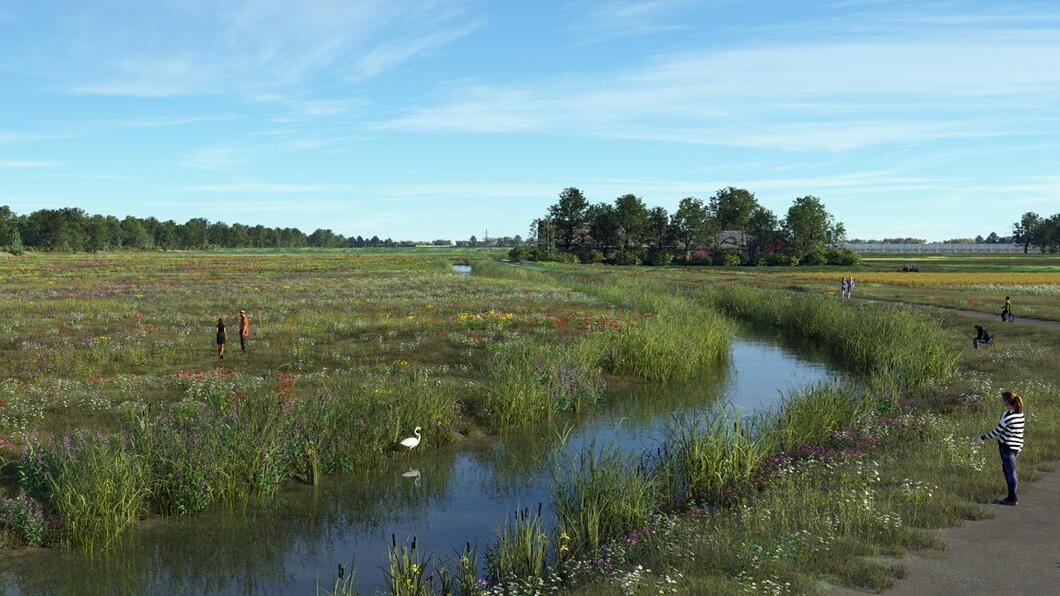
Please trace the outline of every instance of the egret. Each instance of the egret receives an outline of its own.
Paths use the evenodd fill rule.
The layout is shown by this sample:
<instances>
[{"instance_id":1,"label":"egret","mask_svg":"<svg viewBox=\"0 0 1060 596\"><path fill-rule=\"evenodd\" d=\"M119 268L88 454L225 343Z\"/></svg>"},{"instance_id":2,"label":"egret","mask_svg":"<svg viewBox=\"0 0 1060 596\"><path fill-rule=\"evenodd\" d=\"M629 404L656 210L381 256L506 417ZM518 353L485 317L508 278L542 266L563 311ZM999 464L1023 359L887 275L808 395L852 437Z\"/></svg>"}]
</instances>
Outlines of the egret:
<instances>
[{"instance_id":1,"label":"egret","mask_svg":"<svg viewBox=\"0 0 1060 596\"><path fill-rule=\"evenodd\" d=\"M400 445L405 447L409 449L410 451L420 443L421 439L420 430L421 432L421 427L417 426L414 431L414 437L409 437L404 439L399 442Z\"/></svg>"}]
</instances>

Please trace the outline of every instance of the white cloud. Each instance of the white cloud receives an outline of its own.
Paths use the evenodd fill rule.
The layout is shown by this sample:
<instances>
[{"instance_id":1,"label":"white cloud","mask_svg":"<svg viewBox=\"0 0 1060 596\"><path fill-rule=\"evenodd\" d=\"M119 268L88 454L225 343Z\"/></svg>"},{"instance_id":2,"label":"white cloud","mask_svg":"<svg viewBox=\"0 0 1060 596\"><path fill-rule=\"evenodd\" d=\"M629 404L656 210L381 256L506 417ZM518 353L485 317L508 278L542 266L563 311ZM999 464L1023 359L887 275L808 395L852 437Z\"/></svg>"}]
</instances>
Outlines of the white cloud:
<instances>
[{"instance_id":1,"label":"white cloud","mask_svg":"<svg viewBox=\"0 0 1060 596\"><path fill-rule=\"evenodd\" d=\"M180 163L183 165L195 168L209 170L230 170L246 162L242 149L234 145L215 145L194 151L183 158Z\"/></svg>"}]
</instances>

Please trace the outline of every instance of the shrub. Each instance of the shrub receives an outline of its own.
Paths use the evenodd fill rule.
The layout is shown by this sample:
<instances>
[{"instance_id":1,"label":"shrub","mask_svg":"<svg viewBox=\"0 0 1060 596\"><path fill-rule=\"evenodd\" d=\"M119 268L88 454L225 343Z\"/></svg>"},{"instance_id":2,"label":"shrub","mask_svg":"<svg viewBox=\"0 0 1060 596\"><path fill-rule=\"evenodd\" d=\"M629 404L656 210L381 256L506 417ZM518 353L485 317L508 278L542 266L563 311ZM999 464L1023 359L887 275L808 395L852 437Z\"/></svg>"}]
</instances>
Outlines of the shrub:
<instances>
[{"instance_id":1,"label":"shrub","mask_svg":"<svg viewBox=\"0 0 1060 596\"><path fill-rule=\"evenodd\" d=\"M652 250L649 254L645 261L646 264L657 266L663 266L670 265L674 259L673 253L665 250Z\"/></svg>"},{"instance_id":2,"label":"shrub","mask_svg":"<svg viewBox=\"0 0 1060 596\"><path fill-rule=\"evenodd\" d=\"M800 263L804 265L815 266L824 265L828 263L828 259L824 251L818 250L814 250L802 256Z\"/></svg>"},{"instance_id":3,"label":"shrub","mask_svg":"<svg viewBox=\"0 0 1060 596\"><path fill-rule=\"evenodd\" d=\"M860 264L861 260L860 254L853 250L839 247L830 247L825 252L828 265L835 265L850 266Z\"/></svg>"},{"instance_id":4,"label":"shrub","mask_svg":"<svg viewBox=\"0 0 1060 596\"><path fill-rule=\"evenodd\" d=\"M582 264L598 264L603 262L605 257L603 253L598 250L593 249L580 251L578 255Z\"/></svg>"},{"instance_id":5,"label":"shrub","mask_svg":"<svg viewBox=\"0 0 1060 596\"><path fill-rule=\"evenodd\" d=\"M0 521L6 529L14 534L27 544L34 546L45 546L50 540L51 529L44 512L42 504L22 490L16 498L0 497Z\"/></svg>"},{"instance_id":6,"label":"shrub","mask_svg":"<svg viewBox=\"0 0 1060 596\"><path fill-rule=\"evenodd\" d=\"M532 249L525 247L512 247L508 253L508 257L510 260L518 262L526 260L532 260L533 254Z\"/></svg>"},{"instance_id":7,"label":"shrub","mask_svg":"<svg viewBox=\"0 0 1060 596\"><path fill-rule=\"evenodd\" d=\"M767 266L794 266L798 265L799 261L798 257L794 255L790 255L782 252L779 252L768 255L765 260Z\"/></svg>"},{"instance_id":8,"label":"shrub","mask_svg":"<svg viewBox=\"0 0 1060 596\"><path fill-rule=\"evenodd\" d=\"M622 266L629 266L640 265L642 261L639 255L635 251L629 250L625 250L623 251L618 251L612 258L612 264Z\"/></svg>"},{"instance_id":9,"label":"shrub","mask_svg":"<svg viewBox=\"0 0 1060 596\"><path fill-rule=\"evenodd\" d=\"M718 254L718 264L728 267L734 267L740 265L743 259L741 252L737 250L724 250Z\"/></svg>"}]
</instances>

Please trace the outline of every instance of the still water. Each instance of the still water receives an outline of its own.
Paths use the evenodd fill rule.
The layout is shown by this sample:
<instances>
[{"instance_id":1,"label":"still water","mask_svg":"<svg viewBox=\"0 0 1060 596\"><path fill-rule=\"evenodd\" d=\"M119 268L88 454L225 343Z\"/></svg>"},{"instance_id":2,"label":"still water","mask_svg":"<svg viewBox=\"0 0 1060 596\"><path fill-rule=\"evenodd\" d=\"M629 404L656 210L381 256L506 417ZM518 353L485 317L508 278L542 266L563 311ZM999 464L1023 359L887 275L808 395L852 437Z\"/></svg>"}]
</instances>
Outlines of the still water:
<instances>
[{"instance_id":1,"label":"still water","mask_svg":"<svg viewBox=\"0 0 1060 596\"><path fill-rule=\"evenodd\" d=\"M385 578L380 566L392 533L400 541L415 535L422 551L445 559L469 541L478 545L480 556L495 537L495 528L517 507L548 506L551 475L546 460L604 444L634 454L656 447L675 417L715 412L728 407L745 415L774 407L781 394L805 385L832 380L839 374L817 350L748 334L734 342L729 362L714 373L694 383L659 386L646 384L612 386L606 405L587 414L518 432L397 456L367 476L326 478L320 487L292 487L267 504L236 512L216 510L191 519L161 519L140 527L126 544L102 558L89 559L75 552L53 549L23 554L0 563L0 584L8 594L71 593L142 593L175 594L234 593L306 594L331 584L338 563L354 563L360 589L370 594Z\"/></svg>"}]
</instances>

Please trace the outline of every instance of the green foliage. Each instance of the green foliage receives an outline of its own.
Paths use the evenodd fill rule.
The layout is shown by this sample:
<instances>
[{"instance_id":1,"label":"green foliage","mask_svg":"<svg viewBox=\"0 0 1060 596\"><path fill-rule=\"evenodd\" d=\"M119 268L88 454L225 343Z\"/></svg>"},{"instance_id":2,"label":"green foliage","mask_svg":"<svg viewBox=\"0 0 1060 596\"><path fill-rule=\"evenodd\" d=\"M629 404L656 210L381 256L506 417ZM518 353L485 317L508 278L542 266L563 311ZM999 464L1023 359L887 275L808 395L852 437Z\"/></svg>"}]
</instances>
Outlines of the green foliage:
<instances>
[{"instance_id":1,"label":"green foliage","mask_svg":"<svg viewBox=\"0 0 1060 596\"><path fill-rule=\"evenodd\" d=\"M670 251L664 250L654 250L650 252L645 260L645 264L656 266L666 266L671 264L674 259L674 255Z\"/></svg>"},{"instance_id":2,"label":"green foliage","mask_svg":"<svg viewBox=\"0 0 1060 596\"><path fill-rule=\"evenodd\" d=\"M62 449L62 456L55 458L55 466L48 476L52 502L63 522L63 540L87 550L106 549L136 523L150 489L148 469L137 454L131 453L118 439L77 434Z\"/></svg>"},{"instance_id":3,"label":"green foliage","mask_svg":"<svg viewBox=\"0 0 1060 596\"><path fill-rule=\"evenodd\" d=\"M837 431L844 428L857 428L874 410L874 403L863 392L859 392L851 385L829 385L825 384L804 389L785 396L769 423L768 437L779 450L788 451L803 443L819 445L828 443Z\"/></svg>"},{"instance_id":4,"label":"green foliage","mask_svg":"<svg viewBox=\"0 0 1060 596\"><path fill-rule=\"evenodd\" d=\"M426 596L433 593L429 582L431 575L428 569L430 562L429 558L425 559L417 552L416 538L414 536L409 544L398 545L393 535L387 554L387 566L385 570L387 578L387 593L393 596Z\"/></svg>"},{"instance_id":5,"label":"green foliage","mask_svg":"<svg viewBox=\"0 0 1060 596\"><path fill-rule=\"evenodd\" d=\"M578 255L580 262L584 264L598 264L603 262L605 258L604 252L595 249L581 250Z\"/></svg>"},{"instance_id":6,"label":"green foliage","mask_svg":"<svg viewBox=\"0 0 1060 596\"><path fill-rule=\"evenodd\" d=\"M829 265L853 266L861 263L861 259L860 254L855 251L849 249L837 247L829 247L825 252L825 257Z\"/></svg>"},{"instance_id":7,"label":"green foliage","mask_svg":"<svg viewBox=\"0 0 1060 596\"><path fill-rule=\"evenodd\" d=\"M633 266L642 264L641 258L637 251L633 250L623 250L615 253L611 260L612 264L623 266Z\"/></svg>"},{"instance_id":8,"label":"green foliage","mask_svg":"<svg viewBox=\"0 0 1060 596\"><path fill-rule=\"evenodd\" d=\"M825 250L815 249L802 255L800 262L801 265L816 266L824 265L828 263L828 258Z\"/></svg>"},{"instance_id":9,"label":"green foliage","mask_svg":"<svg viewBox=\"0 0 1060 596\"><path fill-rule=\"evenodd\" d=\"M540 578L545 568L548 549L548 539L544 531L540 504L536 511L527 508L515 511L514 516L507 518L503 527L497 529L498 541L487 554L486 559L487 572L493 579L512 578Z\"/></svg>"},{"instance_id":10,"label":"green foliage","mask_svg":"<svg viewBox=\"0 0 1060 596\"><path fill-rule=\"evenodd\" d=\"M634 464L609 447L597 452L591 446L574 457L558 463L554 474L552 507L557 517L559 531L568 538L571 552L576 556L594 553L603 545L644 527L649 515L657 506L658 486L651 474L642 466Z\"/></svg>"},{"instance_id":11,"label":"green foliage","mask_svg":"<svg viewBox=\"0 0 1060 596\"><path fill-rule=\"evenodd\" d=\"M46 546L53 538L42 504L23 490L14 498L0 497L0 525L13 534L26 544L34 546Z\"/></svg>"}]
</instances>

